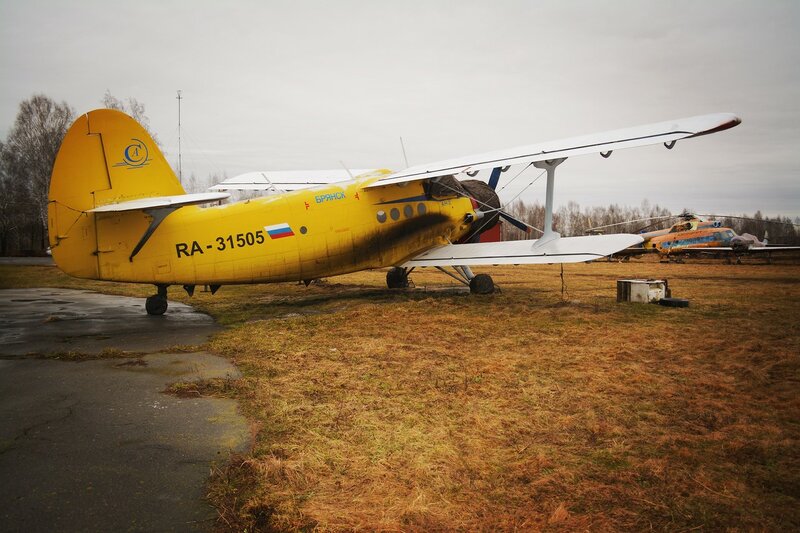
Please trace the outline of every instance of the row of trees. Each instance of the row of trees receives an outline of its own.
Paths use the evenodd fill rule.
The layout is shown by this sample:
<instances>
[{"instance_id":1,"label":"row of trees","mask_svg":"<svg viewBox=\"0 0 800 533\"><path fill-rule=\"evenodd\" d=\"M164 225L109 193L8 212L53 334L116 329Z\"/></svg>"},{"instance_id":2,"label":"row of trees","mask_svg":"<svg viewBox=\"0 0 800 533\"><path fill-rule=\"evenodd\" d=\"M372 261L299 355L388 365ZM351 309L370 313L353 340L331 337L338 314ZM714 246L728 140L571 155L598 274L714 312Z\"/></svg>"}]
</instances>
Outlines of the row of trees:
<instances>
[{"instance_id":1,"label":"row of trees","mask_svg":"<svg viewBox=\"0 0 800 533\"><path fill-rule=\"evenodd\" d=\"M0 143L0 255L43 255L48 248L47 227L47 201L50 176L57 152L65 134L75 117L75 111L65 102L57 102L44 95L35 95L21 103L18 114L6 140ZM592 228L629 221L610 228L605 232L637 233L649 223L643 219L665 217L671 214L668 210L645 201L640 207L613 206L582 208L573 201L562 207L553 215L556 229L566 236L584 234ZM724 225L741 233L748 232L762 239L767 231L770 241L785 244L800 244L800 233L787 217L765 218L758 212L751 217L722 219ZM132 97L123 102L107 91L101 100L104 107L125 111L150 131L144 105ZM544 208L540 203L530 204L518 201L508 210L520 219L537 228L543 228ZM192 174L186 182L186 188L191 192L204 189L208 185ZM504 239L530 238L523 232L506 223ZM210 182L220 182L225 176L214 176ZM156 134L150 132L157 144Z\"/></svg>"},{"instance_id":2,"label":"row of trees","mask_svg":"<svg viewBox=\"0 0 800 533\"><path fill-rule=\"evenodd\" d=\"M583 208L575 202L570 202L565 206L560 207L553 215L554 227L564 236L577 236L591 233L598 227L597 233L638 233L668 227L680 220L680 214L673 214L667 209L651 204L646 200L638 207L613 205L605 207L591 207ZM765 217L758 211L752 215L743 214L739 216L719 216L700 214L702 218L709 220L719 220L723 226L733 229L738 234L748 233L762 239L767 235L769 242L791 245L800 245L800 219L793 220L788 217ZM538 229L543 229L545 207L538 202L531 204L518 200L508 208L508 212L520 220ZM508 223L503 225L503 240L514 240L537 237L539 233L535 230L529 235Z\"/></svg>"}]
</instances>

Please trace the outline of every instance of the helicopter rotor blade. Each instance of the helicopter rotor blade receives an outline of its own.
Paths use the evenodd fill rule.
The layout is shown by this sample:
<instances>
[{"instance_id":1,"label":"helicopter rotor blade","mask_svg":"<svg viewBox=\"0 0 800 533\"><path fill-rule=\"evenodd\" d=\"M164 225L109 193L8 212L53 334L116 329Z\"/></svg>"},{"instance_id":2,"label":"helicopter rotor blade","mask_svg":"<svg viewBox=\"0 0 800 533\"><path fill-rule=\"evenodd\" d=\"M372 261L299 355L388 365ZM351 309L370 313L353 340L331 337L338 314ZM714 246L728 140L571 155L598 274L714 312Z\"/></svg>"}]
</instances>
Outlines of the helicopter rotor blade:
<instances>
[{"instance_id":1,"label":"helicopter rotor blade","mask_svg":"<svg viewBox=\"0 0 800 533\"><path fill-rule=\"evenodd\" d=\"M589 232L616 226L632 223L653 220L663 220L671 218L676 218L682 215L663 215L661 216L653 217L649 217L637 219L628 220L620 222L589 228L585 231Z\"/></svg>"}]
</instances>

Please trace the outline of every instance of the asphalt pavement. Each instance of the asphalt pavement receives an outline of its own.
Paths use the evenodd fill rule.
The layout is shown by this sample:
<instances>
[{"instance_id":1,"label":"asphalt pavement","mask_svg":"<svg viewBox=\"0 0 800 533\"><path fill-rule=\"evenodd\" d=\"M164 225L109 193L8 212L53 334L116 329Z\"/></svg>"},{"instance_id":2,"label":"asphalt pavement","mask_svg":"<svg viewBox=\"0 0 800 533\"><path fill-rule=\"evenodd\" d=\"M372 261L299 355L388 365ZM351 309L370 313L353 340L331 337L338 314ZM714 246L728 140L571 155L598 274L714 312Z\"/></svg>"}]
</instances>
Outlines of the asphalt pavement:
<instances>
[{"instance_id":1,"label":"asphalt pavement","mask_svg":"<svg viewBox=\"0 0 800 533\"><path fill-rule=\"evenodd\" d=\"M227 360L207 353L161 353L170 346L200 344L219 329L209 317L173 301L167 314L158 318L145 314L142 299L60 289L0 290L0 531L207 531L213 528L216 512L204 499L206 481L213 464L225 465L231 452L245 451L250 443L250 432L233 399L179 398L162 392L170 382L216 377L239 378L237 370ZM55 353L90 354L111 348L137 352L136 357L74 361L51 360L42 356Z\"/></svg>"}]
</instances>

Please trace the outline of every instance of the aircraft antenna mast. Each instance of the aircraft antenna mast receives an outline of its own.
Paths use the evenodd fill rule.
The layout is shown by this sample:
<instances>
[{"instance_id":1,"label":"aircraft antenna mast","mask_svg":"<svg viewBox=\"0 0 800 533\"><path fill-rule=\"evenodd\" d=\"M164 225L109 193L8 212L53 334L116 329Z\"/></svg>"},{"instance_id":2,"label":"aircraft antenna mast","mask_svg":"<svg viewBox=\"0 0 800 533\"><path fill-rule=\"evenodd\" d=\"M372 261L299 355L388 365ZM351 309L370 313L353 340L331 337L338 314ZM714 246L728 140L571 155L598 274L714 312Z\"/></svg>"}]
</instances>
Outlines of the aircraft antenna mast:
<instances>
[{"instance_id":1,"label":"aircraft antenna mast","mask_svg":"<svg viewBox=\"0 0 800 533\"><path fill-rule=\"evenodd\" d=\"M408 159L407 157L405 148L402 136L400 136L400 142L406 167L407 169L409 166Z\"/></svg>"},{"instance_id":2,"label":"aircraft antenna mast","mask_svg":"<svg viewBox=\"0 0 800 533\"><path fill-rule=\"evenodd\" d=\"M349 169L345 164L344 162L340 160L340 163L342 166L346 171L352 180L356 179L355 178L352 173Z\"/></svg>"},{"instance_id":3,"label":"aircraft antenna mast","mask_svg":"<svg viewBox=\"0 0 800 533\"><path fill-rule=\"evenodd\" d=\"M181 94L181 90L177 90L178 110L178 163L179 177L179 181L182 186L182 168L181 145L181 102L182 98Z\"/></svg>"}]
</instances>

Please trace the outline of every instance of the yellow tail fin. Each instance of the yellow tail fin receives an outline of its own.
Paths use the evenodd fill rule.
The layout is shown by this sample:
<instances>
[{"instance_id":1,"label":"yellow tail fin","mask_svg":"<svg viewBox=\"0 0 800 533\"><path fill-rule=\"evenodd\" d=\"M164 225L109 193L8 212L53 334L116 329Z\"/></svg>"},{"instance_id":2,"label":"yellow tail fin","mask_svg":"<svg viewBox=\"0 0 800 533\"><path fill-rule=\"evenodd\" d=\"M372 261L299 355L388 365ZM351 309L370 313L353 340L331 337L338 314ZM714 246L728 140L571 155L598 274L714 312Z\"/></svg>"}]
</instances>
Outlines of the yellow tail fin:
<instances>
[{"instance_id":1,"label":"yellow tail fin","mask_svg":"<svg viewBox=\"0 0 800 533\"><path fill-rule=\"evenodd\" d=\"M142 126L125 114L115 110L99 109L80 116L67 132L56 159L50 183L48 217L49 239L53 257L60 269L73 276L91 278L100 278L98 255L97 215L86 211L100 206L143 198L184 194L184 190L152 138Z\"/></svg>"}]
</instances>

